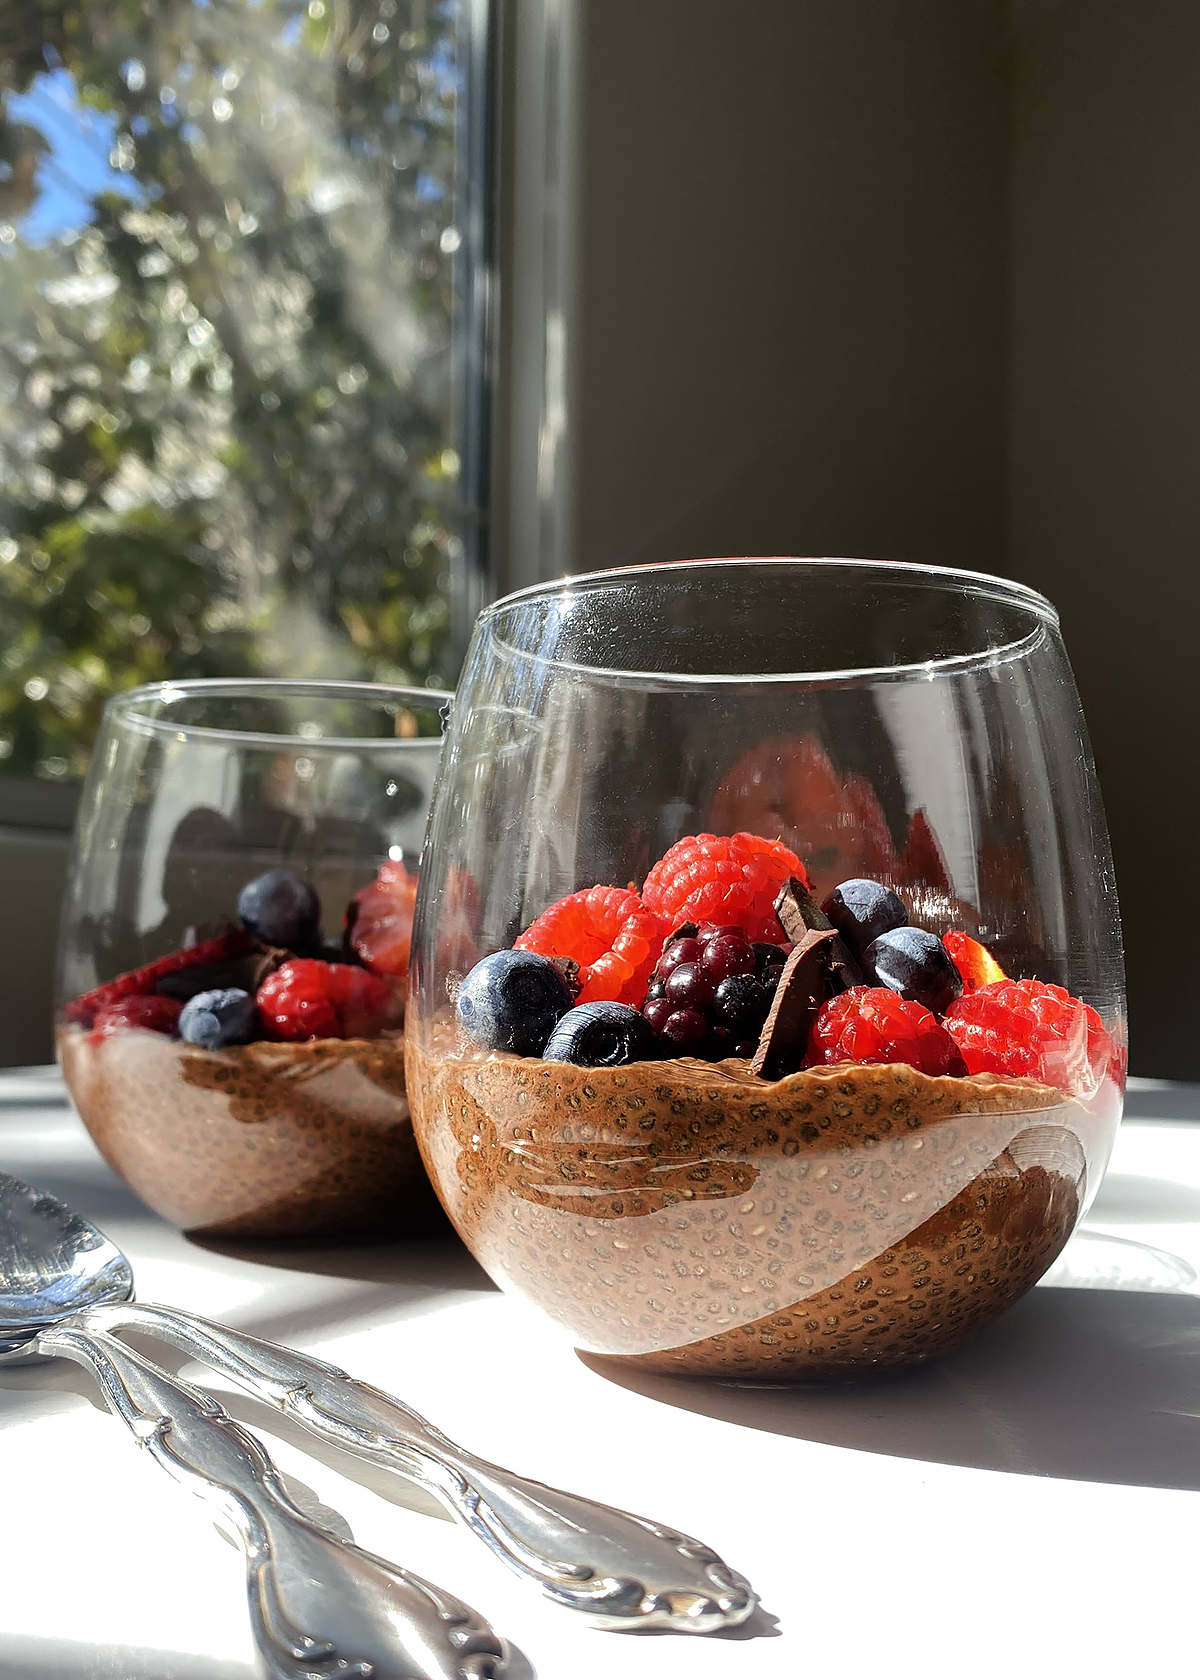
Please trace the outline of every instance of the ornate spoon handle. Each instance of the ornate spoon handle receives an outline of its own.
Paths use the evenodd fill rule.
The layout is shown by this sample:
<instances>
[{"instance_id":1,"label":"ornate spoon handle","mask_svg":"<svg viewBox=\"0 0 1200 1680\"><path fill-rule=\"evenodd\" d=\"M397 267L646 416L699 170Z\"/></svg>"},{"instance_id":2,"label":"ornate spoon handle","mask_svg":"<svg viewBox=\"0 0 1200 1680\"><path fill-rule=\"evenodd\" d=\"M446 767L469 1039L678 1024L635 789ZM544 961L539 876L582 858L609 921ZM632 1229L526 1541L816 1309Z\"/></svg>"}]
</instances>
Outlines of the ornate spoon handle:
<instances>
[{"instance_id":1,"label":"ornate spoon handle","mask_svg":"<svg viewBox=\"0 0 1200 1680\"><path fill-rule=\"evenodd\" d=\"M83 1315L40 1332L35 1342L40 1353L67 1356L93 1372L112 1411L123 1418L141 1445L177 1479L224 1511L242 1540L246 1553L248 1597L255 1642L274 1680L493 1680L505 1671L504 1644L482 1618L462 1602L402 1568L346 1542L298 1510L286 1494L271 1459L256 1438L231 1419L212 1396L170 1377L103 1331L82 1327Z\"/></svg>"},{"instance_id":2,"label":"ornate spoon handle","mask_svg":"<svg viewBox=\"0 0 1200 1680\"><path fill-rule=\"evenodd\" d=\"M387 1465L426 1486L507 1564L558 1604L584 1612L594 1622L605 1627L660 1626L691 1632L706 1632L744 1622L757 1604L753 1590L709 1548L686 1535L621 1510L517 1476L466 1452L396 1398L354 1379L333 1365L177 1310L159 1306L124 1303L89 1310L89 1323L125 1327L155 1336L216 1369L322 1437L360 1457Z\"/></svg>"}]
</instances>

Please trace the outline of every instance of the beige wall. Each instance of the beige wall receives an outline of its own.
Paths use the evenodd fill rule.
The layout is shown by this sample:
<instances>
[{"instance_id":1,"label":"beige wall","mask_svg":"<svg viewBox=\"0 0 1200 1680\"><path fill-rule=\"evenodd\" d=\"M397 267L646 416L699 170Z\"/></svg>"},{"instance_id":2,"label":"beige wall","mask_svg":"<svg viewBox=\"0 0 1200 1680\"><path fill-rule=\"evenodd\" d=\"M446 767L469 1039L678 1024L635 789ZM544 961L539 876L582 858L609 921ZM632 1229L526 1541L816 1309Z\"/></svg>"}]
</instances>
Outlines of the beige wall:
<instances>
[{"instance_id":1,"label":"beige wall","mask_svg":"<svg viewBox=\"0 0 1200 1680\"><path fill-rule=\"evenodd\" d=\"M573 469L566 543L543 571L725 552L844 553L926 559L1012 573L1046 591L1058 604L1086 706L1110 818L1126 930L1134 1071L1200 1079L1200 973L1183 960L1200 810L1194 770L1200 658L1193 648L1200 582L1200 4L1186 0L772 0L738 10L716 0L580 0L584 74L578 150L582 172L569 398Z\"/></svg>"},{"instance_id":2,"label":"beige wall","mask_svg":"<svg viewBox=\"0 0 1200 1680\"><path fill-rule=\"evenodd\" d=\"M1133 1067L1145 1073L1200 1079L1200 970L1189 958L1200 821L1196 735L1200 714L1200 565L1200 18L1197 0L1034 0L1019 7L1014 101L1011 380L1011 570L1048 593L1058 603L1088 716L1111 827L1126 935Z\"/></svg>"},{"instance_id":3,"label":"beige wall","mask_svg":"<svg viewBox=\"0 0 1200 1680\"><path fill-rule=\"evenodd\" d=\"M51 1010L59 912L68 848L67 835L0 827L0 925L3 931L3 968L0 972L0 1067L38 1064L52 1060Z\"/></svg>"},{"instance_id":4,"label":"beige wall","mask_svg":"<svg viewBox=\"0 0 1200 1680\"><path fill-rule=\"evenodd\" d=\"M572 567L698 554L787 552L889 555L999 568L1004 563L1007 88L1003 7L982 0L768 0L741 9L716 0L592 0L584 7L582 158L575 403Z\"/></svg>"}]
</instances>

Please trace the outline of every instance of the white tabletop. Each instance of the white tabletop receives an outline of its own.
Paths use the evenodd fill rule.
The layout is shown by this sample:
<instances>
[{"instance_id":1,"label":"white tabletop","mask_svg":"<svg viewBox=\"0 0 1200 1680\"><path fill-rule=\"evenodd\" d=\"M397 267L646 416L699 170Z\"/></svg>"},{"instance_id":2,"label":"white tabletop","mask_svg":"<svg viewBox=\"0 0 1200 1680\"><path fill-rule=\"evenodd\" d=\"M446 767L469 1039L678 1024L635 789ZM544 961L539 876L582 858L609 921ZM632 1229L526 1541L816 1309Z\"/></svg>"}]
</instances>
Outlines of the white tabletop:
<instances>
[{"instance_id":1,"label":"white tabletop","mask_svg":"<svg viewBox=\"0 0 1200 1680\"><path fill-rule=\"evenodd\" d=\"M602 1634L523 1589L476 1541L400 1480L339 1457L262 1406L206 1376L234 1415L263 1434L298 1494L339 1511L359 1542L442 1583L475 1605L515 1644L517 1680L734 1680L814 1675L830 1680L954 1674L988 1680L1194 1676L1198 1668L1193 1600L1200 1549L1200 1088L1135 1081L1109 1176L1087 1222L1043 1286L962 1351L908 1375L858 1387L772 1390L611 1375L581 1359L541 1317L498 1293L450 1234L405 1245L296 1251L200 1246L160 1222L101 1163L51 1073L0 1075L0 1166L68 1200L112 1235L134 1262L141 1299L169 1301L320 1354L397 1393L475 1450L534 1476L655 1516L704 1538L757 1586L764 1608L734 1636ZM0 1675L10 1680L253 1680L241 1556L215 1532L207 1512L138 1451L80 1369L60 1363L0 1371Z\"/></svg>"}]
</instances>

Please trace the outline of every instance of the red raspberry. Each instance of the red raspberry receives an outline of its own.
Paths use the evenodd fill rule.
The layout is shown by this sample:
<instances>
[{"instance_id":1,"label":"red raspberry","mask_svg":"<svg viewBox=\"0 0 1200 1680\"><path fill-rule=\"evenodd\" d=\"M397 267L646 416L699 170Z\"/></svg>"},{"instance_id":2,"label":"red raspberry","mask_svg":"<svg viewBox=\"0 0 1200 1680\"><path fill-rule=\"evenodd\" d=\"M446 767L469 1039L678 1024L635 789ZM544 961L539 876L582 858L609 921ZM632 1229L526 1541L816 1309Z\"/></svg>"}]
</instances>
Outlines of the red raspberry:
<instances>
[{"instance_id":1,"label":"red raspberry","mask_svg":"<svg viewBox=\"0 0 1200 1680\"><path fill-rule=\"evenodd\" d=\"M987 948L960 930L950 930L943 937L942 942L959 971L965 992L972 993L985 986L1009 978Z\"/></svg>"},{"instance_id":2,"label":"red raspberry","mask_svg":"<svg viewBox=\"0 0 1200 1680\"><path fill-rule=\"evenodd\" d=\"M172 953L144 967L118 976L103 985L68 1002L63 1010L66 1021L91 1026L102 1009L124 998L153 995L158 980L170 974L195 967L202 967L235 959L249 952L254 942L244 929L237 929Z\"/></svg>"},{"instance_id":3,"label":"red raspberry","mask_svg":"<svg viewBox=\"0 0 1200 1680\"><path fill-rule=\"evenodd\" d=\"M403 982L408 975L413 916L418 884L417 875L408 873L403 862L388 860L381 865L374 881L353 895L351 902L355 908L350 929L350 941L355 952L371 972Z\"/></svg>"},{"instance_id":4,"label":"red raspberry","mask_svg":"<svg viewBox=\"0 0 1200 1680\"><path fill-rule=\"evenodd\" d=\"M1094 1010L1058 986L1030 979L998 981L963 995L951 1005L945 1017L945 1027L959 1046L970 1073L987 1072L1007 1077L1027 1077L1058 1088L1068 1094L1091 1097L1107 1072L1118 1078L1119 1057L1113 1041Z\"/></svg>"},{"instance_id":5,"label":"red raspberry","mask_svg":"<svg viewBox=\"0 0 1200 1680\"><path fill-rule=\"evenodd\" d=\"M570 958L579 964L581 988L576 1002L613 1001L640 1008L669 928L631 889L600 885L567 896L544 911L516 941L516 948L554 957Z\"/></svg>"},{"instance_id":6,"label":"red raspberry","mask_svg":"<svg viewBox=\"0 0 1200 1680\"><path fill-rule=\"evenodd\" d=\"M933 1076L964 1074L963 1058L953 1040L933 1013L915 1000L905 1000L887 988L855 987L824 1002L810 1035L806 1065L832 1065L846 1060L859 1064L904 1063Z\"/></svg>"},{"instance_id":7,"label":"red raspberry","mask_svg":"<svg viewBox=\"0 0 1200 1680\"><path fill-rule=\"evenodd\" d=\"M667 923L668 931L686 922L725 924L741 928L752 941L784 942L785 936L772 907L780 889L791 875L808 885L807 873L795 854L780 842L744 832L727 836L701 835L685 837L675 844L649 872L643 890L643 901Z\"/></svg>"},{"instance_id":8,"label":"red raspberry","mask_svg":"<svg viewBox=\"0 0 1200 1680\"><path fill-rule=\"evenodd\" d=\"M152 995L133 995L104 1004L95 1012L93 1034L94 1038L103 1038L123 1029L138 1028L171 1036L175 1033L182 1006L180 1001L169 997Z\"/></svg>"},{"instance_id":9,"label":"red raspberry","mask_svg":"<svg viewBox=\"0 0 1200 1680\"><path fill-rule=\"evenodd\" d=\"M375 1036L388 1021L393 1009L393 988L384 980L354 965L328 963L315 959L295 959L284 964L264 980L255 996L269 1039L299 1041L321 1038L354 1038Z\"/></svg>"}]
</instances>

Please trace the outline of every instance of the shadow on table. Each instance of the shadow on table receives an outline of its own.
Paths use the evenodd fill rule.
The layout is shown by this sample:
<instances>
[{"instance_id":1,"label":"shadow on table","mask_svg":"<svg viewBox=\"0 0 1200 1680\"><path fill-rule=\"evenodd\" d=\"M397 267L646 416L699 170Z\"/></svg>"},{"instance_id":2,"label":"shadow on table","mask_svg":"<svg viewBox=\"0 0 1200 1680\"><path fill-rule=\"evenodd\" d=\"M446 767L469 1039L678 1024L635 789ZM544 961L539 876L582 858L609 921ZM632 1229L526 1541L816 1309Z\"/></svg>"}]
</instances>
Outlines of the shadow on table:
<instances>
[{"instance_id":1,"label":"shadow on table","mask_svg":"<svg viewBox=\"0 0 1200 1680\"><path fill-rule=\"evenodd\" d=\"M1126 1090L1123 1109L1125 1120L1164 1121L1200 1121L1200 1092L1195 1084L1159 1081L1135 1082Z\"/></svg>"},{"instance_id":2,"label":"shadow on table","mask_svg":"<svg viewBox=\"0 0 1200 1680\"><path fill-rule=\"evenodd\" d=\"M971 1343L927 1366L851 1385L816 1388L753 1388L640 1374L589 1355L580 1355L596 1373L658 1401L756 1429L865 1452L1024 1474L1200 1491L1200 1298L1114 1289L1040 1287Z\"/></svg>"},{"instance_id":3,"label":"shadow on table","mask_svg":"<svg viewBox=\"0 0 1200 1680\"><path fill-rule=\"evenodd\" d=\"M1090 1215L1093 1220L1104 1223L1188 1223L1200 1221L1200 1189L1171 1180L1133 1175L1110 1174L1104 1179Z\"/></svg>"},{"instance_id":4,"label":"shadow on table","mask_svg":"<svg viewBox=\"0 0 1200 1680\"><path fill-rule=\"evenodd\" d=\"M103 1226L107 1222L151 1222L156 1218L140 1199L112 1175L97 1156L94 1172L86 1165L74 1161L64 1168L49 1162L34 1173L16 1164L7 1167L17 1177L33 1183L37 1189L55 1196L96 1224Z\"/></svg>"},{"instance_id":5,"label":"shadow on table","mask_svg":"<svg viewBox=\"0 0 1200 1680\"><path fill-rule=\"evenodd\" d=\"M439 1213L428 1217L399 1241L296 1241L236 1240L192 1234L185 1239L198 1249L254 1264L366 1282L436 1282L446 1289L494 1291L496 1286L460 1241L446 1217Z\"/></svg>"}]
</instances>

